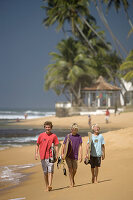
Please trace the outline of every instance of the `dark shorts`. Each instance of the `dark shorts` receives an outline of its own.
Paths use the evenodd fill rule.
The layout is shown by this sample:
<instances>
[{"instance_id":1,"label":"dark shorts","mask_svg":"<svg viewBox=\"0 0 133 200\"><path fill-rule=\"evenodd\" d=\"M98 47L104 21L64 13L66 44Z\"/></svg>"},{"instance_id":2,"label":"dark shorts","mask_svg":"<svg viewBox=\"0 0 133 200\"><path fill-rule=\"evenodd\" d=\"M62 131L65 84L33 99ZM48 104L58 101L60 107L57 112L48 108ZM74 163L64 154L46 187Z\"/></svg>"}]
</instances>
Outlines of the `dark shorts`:
<instances>
[{"instance_id":1,"label":"dark shorts","mask_svg":"<svg viewBox=\"0 0 133 200\"><path fill-rule=\"evenodd\" d=\"M100 167L101 165L101 157L96 157L90 156L90 160L91 168Z\"/></svg>"}]
</instances>

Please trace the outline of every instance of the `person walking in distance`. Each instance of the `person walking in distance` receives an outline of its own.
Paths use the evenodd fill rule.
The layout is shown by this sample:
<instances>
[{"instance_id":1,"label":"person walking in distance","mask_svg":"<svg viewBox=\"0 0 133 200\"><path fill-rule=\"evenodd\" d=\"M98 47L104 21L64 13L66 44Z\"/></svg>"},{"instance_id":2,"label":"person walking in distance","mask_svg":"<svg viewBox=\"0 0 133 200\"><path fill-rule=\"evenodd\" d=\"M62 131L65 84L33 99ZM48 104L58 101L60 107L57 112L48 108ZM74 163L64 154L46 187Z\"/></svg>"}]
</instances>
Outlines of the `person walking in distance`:
<instances>
[{"instance_id":1,"label":"person walking in distance","mask_svg":"<svg viewBox=\"0 0 133 200\"><path fill-rule=\"evenodd\" d=\"M109 120L110 114L108 107L105 113L105 119L106 123L109 123Z\"/></svg>"}]
</instances>

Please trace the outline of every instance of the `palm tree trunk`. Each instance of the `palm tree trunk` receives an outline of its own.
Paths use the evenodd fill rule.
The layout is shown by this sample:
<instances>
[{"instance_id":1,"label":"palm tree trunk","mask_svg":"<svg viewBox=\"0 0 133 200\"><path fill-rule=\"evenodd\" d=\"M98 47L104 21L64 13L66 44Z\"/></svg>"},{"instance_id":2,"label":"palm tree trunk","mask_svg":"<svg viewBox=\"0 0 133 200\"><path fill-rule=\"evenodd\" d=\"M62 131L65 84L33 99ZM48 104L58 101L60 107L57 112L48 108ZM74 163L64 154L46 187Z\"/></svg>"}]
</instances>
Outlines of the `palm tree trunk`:
<instances>
[{"instance_id":1,"label":"palm tree trunk","mask_svg":"<svg viewBox=\"0 0 133 200\"><path fill-rule=\"evenodd\" d=\"M120 83L125 91L126 94L127 90L122 80L120 80L122 79L118 77ZM123 91L120 91L124 101L124 106L126 106L126 102L125 95L121 92Z\"/></svg>"},{"instance_id":2,"label":"palm tree trunk","mask_svg":"<svg viewBox=\"0 0 133 200\"><path fill-rule=\"evenodd\" d=\"M130 19L128 14L125 10L126 14L126 16L129 24L131 27L132 32L133 30L133 25L131 19ZM129 31L128 36L129 37L131 33Z\"/></svg>"},{"instance_id":3,"label":"palm tree trunk","mask_svg":"<svg viewBox=\"0 0 133 200\"><path fill-rule=\"evenodd\" d=\"M87 38L82 31L78 25L79 24L75 24L77 29L78 29L79 32L87 43L90 48L90 49L94 51L94 48L93 47L89 42Z\"/></svg>"},{"instance_id":4,"label":"palm tree trunk","mask_svg":"<svg viewBox=\"0 0 133 200\"><path fill-rule=\"evenodd\" d=\"M73 94L74 97L74 101L75 105L80 106L81 106L81 98L78 93L77 93L73 87L70 88L72 94Z\"/></svg>"},{"instance_id":5,"label":"palm tree trunk","mask_svg":"<svg viewBox=\"0 0 133 200\"><path fill-rule=\"evenodd\" d=\"M117 51L122 59L123 57L119 49L119 45L120 47L127 56L127 52L118 39L116 38L111 29L109 26L109 25L103 13L101 6L101 1L99 0L98 2L99 4L99 8L98 6L96 2L97 1L94 1L97 11L103 23L109 32L112 38Z\"/></svg>"},{"instance_id":6,"label":"palm tree trunk","mask_svg":"<svg viewBox=\"0 0 133 200\"><path fill-rule=\"evenodd\" d=\"M107 44L104 40L93 28L87 21L84 17L81 16L81 18L85 23L95 34L105 45L105 46L109 47L108 46Z\"/></svg>"}]
</instances>

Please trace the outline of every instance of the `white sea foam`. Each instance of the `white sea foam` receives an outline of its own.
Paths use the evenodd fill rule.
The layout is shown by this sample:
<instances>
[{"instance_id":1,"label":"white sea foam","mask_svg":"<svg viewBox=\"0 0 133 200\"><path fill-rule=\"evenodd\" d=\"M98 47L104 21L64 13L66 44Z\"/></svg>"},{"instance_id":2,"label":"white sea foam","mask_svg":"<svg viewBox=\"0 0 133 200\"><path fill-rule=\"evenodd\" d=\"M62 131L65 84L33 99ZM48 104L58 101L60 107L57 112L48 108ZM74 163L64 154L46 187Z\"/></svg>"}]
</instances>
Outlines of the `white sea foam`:
<instances>
[{"instance_id":1,"label":"white sea foam","mask_svg":"<svg viewBox=\"0 0 133 200\"><path fill-rule=\"evenodd\" d=\"M0 169L0 182L12 182L14 184L19 184L22 178L26 176L27 175L20 172L16 171L19 170L33 167L40 164L41 163L36 163L38 164L31 164L19 165L15 165L1 166Z\"/></svg>"},{"instance_id":2,"label":"white sea foam","mask_svg":"<svg viewBox=\"0 0 133 200\"><path fill-rule=\"evenodd\" d=\"M38 138L38 135L34 136L30 136L22 137L1 137L0 140L0 151L10 147L22 147L24 145L35 144ZM58 137L59 141L65 140L64 139L64 137Z\"/></svg>"},{"instance_id":3,"label":"white sea foam","mask_svg":"<svg viewBox=\"0 0 133 200\"><path fill-rule=\"evenodd\" d=\"M13 110L15 111L5 110L0 110L0 119L25 119L25 116L24 116L27 112L27 119L32 119L39 118L47 116L51 116L55 115L55 112L53 111L39 111L35 110L37 111L31 110L17 110L19 111L15 110L17 111Z\"/></svg>"}]
</instances>

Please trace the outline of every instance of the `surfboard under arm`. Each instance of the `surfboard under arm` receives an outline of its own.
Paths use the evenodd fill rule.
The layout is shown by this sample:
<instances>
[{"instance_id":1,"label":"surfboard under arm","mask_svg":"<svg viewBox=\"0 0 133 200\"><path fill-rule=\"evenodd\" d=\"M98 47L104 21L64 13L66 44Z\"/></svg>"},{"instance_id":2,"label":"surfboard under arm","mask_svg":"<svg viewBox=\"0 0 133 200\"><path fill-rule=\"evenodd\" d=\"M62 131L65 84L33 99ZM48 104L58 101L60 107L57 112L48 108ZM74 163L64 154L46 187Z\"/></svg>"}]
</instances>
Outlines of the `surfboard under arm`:
<instances>
[{"instance_id":1,"label":"surfboard under arm","mask_svg":"<svg viewBox=\"0 0 133 200\"><path fill-rule=\"evenodd\" d=\"M89 142L88 155L90 160L90 155L91 147L92 137L92 133L90 132L88 132Z\"/></svg>"}]
</instances>

